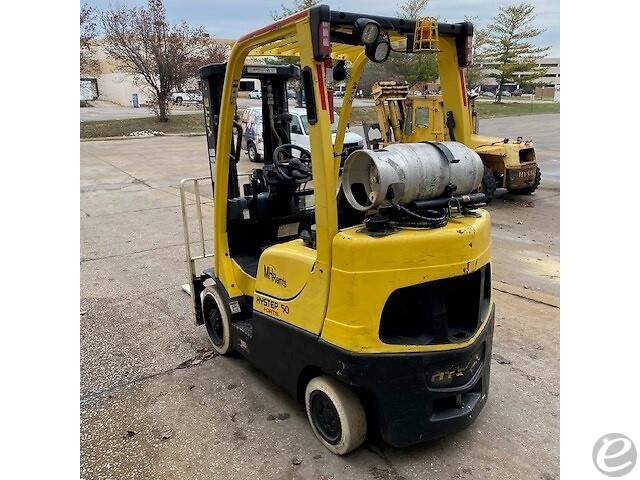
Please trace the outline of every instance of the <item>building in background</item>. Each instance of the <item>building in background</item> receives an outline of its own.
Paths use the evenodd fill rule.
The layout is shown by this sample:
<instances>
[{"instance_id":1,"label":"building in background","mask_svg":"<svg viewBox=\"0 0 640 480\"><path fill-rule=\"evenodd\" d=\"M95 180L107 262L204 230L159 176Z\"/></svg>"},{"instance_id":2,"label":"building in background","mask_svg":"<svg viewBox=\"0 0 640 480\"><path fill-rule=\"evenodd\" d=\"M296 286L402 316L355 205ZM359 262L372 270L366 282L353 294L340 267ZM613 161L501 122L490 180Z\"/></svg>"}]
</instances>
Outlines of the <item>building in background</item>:
<instances>
[{"instance_id":1,"label":"building in background","mask_svg":"<svg viewBox=\"0 0 640 480\"><path fill-rule=\"evenodd\" d=\"M548 57L541 59L538 65L547 69L546 75L536 80L540 87L547 87L553 90L555 87L560 85L560 57ZM482 91L491 91L495 93L498 83L494 75L498 72L496 71L497 64L488 62L490 63L479 63L480 68L483 68L484 79L480 82ZM504 90L512 91L521 88L516 78L524 74L515 73L516 81L503 86Z\"/></svg>"},{"instance_id":2,"label":"building in background","mask_svg":"<svg viewBox=\"0 0 640 480\"><path fill-rule=\"evenodd\" d=\"M92 51L98 67L92 72L82 72L82 78L93 77L97 83L98 100L106 101L125 106L134 106L134 98L140 106L150 103L152 95L145 81L139 76L125 71L113 62L101 45L99 39L93 42ZM213 41L227 45L230 49L236 40L216 39ZM198 89L198 79L194 78L192 82L183 88Z\"/></svg>"}]
</instances>

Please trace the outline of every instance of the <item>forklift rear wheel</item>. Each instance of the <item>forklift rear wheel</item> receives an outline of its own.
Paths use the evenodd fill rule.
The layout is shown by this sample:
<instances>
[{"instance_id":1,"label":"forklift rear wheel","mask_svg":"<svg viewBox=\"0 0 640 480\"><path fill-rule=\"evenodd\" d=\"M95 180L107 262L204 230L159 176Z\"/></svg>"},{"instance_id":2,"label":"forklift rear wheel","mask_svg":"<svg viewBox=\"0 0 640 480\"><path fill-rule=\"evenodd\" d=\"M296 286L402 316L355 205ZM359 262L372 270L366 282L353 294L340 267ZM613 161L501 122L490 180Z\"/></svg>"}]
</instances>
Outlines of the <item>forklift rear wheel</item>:
<instances>
[{"instance_id":1,"label":"forklift rear wheel","mask_svg":"<svg viewBox=\"0 0 640 480\"><path fill-rule=\"evenodd\" d=\"M249 142L247 148L248 156L250 161L253 162L258 162L260 158L255 145L253 142Z\"/></svg>"},{"instance_id":2,"label":"forklift rear wheel","mask_svg":"<svg viewBox=\"0 0 640 480\"><path fill-rule=\"evenodd\" d=\"M305 391L305 403L307 415L313 431L316 436L327 449L336 454L343 455L359 447L364 441L367 429L366 418L362 404L356 394L347 386L328 376L320 376L312 379L308 384Z\"/></svg>"},{"instance_id":3,"label":"forklift rear wheel","mask_svg":"<svg viewBox=\"0 0 640 480\"><path fill-rule=\"evenodd\" d=\"M497 184L493 172L489 168L485 167L481 186L479 190L486 195L487 203L488 203L492 200L496 190Z\"/></svg>"},{"instance_id":4,"label":"forklift rear wheel","mask_svg":"<svg viewBox=\"0 0 640 480\"><path fill-rule=\"evenodd\" d=\"M203 293L202 299L202 303L204 314L204 322L210 339L214 349L218 354L223 355L230 353L230 325L229 320L230 314L226 307L226 305L219 293L213 286L208 286Z\"/></svg>"},{"instance_id":5,"label":"forklift rear wheel","mask_svg":"<svg viewBox=\"0 0 640 480\"><path fill-rule=\"evenodd\" d=\"M539 167L540 166L536 166L536 172L534 182L530 187L519 189L508 189L509 193L515 194L530 195L539 187L541 180L541 171Z\"/></svg>"}]
</instances>

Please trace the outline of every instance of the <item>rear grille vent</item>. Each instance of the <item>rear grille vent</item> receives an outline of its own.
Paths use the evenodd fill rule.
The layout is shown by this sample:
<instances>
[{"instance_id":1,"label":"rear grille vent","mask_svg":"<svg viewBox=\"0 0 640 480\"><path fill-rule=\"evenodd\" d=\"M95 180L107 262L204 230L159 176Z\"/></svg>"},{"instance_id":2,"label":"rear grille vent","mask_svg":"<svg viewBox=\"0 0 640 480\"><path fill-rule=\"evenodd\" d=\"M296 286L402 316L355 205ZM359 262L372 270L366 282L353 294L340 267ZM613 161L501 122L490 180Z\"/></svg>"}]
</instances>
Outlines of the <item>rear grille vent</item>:
<instances>
[{"instance_id":1,"label":"rear grille vent","mask_svg":"<svg viewBox=\"0 0 640 480\"><path fill-rule=\"evenodd\" d=\"M491 286L490 264L470 274L398 289L389 296L382 313L379 332L379 337L385 343L394 344L423 345L453 343L465 341L474 335L487 313L490 304Z\"/></svg>"},{"instance_id":2,"label":"rear grille vent","mask_svg":"<svg viewBox=\"0 0 640 480\"><path fill-rule=\"evenodd\" d=\"M520 163L525 163L534 162L536 161L536 157L535 152L533 148L524 148L519 151L519 159Z\"/></svg>"}]
</instances>

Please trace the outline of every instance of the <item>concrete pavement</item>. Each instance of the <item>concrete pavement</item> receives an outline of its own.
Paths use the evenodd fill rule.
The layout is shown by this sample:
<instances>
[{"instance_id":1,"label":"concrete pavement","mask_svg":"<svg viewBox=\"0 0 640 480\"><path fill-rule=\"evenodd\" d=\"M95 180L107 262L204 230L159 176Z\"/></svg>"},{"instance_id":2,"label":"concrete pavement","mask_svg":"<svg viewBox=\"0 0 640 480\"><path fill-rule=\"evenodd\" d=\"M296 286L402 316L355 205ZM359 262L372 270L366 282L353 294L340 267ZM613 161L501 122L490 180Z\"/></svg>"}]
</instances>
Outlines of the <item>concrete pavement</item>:
<instances>
[{"instance_id":1,"label":"concrete pavement","mask_svg":"<svg viewBox=\"0 0 640 480\"><path fill-rule=\"evenodd\" d=\"M187 298L180 288L186 276L177 184L182 177L208 175L204 137L160 137L112 142L81 142L81 475L83 479L184 478L443 479L459 478L502 479L553 479L559 477L559 310L547 303L523 298L529 292L550 295L557 294L556 263L559 259L558 219L559 182L558 115L482 120L481 130L491 133L537 137L544 177L541 189L532 197L516 197L503 193L490 205L494 226L494 293L497 309L491 389L488 404L474 425L451 437L405 449L395 449L372 440L348 457L334 457L315 440L301 407L244 360L211 356L205 328L192 325ZM246 172L251 165L243 160L240 168ZM206 228L210 231L210 215L205 214Z\"/></svg>"}]
</instances>

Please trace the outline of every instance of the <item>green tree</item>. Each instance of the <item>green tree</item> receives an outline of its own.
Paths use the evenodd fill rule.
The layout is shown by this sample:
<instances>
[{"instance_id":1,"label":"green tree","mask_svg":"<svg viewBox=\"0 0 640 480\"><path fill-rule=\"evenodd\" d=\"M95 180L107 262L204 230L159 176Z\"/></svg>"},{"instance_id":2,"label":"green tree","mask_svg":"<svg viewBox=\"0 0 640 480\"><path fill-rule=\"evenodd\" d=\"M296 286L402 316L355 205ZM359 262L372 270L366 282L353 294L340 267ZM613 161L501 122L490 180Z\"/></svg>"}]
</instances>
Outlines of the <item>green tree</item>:
<instances>
[{"instance_id":1,"label":"green tree","mask_svg":"<svg viewBox=\"0 0 640 480\"><path fill-rule=\"evenodd\" d=\"M438 69L436 55L431 53L419 53L411 54L392 52L388 61L388 70L396 79L405 80L409 84L409 88L421 82L430 82L435 81L438 77ZM406 18L412 20L416 20L424 16L424 11L428 4L429 0L406 0L398 6L396 13L399 17Z\"/></svg>"},{"instance_id":2,"label":"green tree","mask_svg":"<svg viewBox=\"0 0 640 480\"><path fill-rule=\"evenodd\" d=\"M494 74L498 84L498 92L496 98L496 103L500 103L502 98L501 92L506 83L517 81L523 84L531 85L546 74L547 69L539 66L539 61L548 52L550 47L536 47L533 42L544 30L533 25L536 17L534 6L525 2L521 4L501 7L498 14L487 28L486 51L486 61L496 65L495 69L498 73Z\"/></svg>"},{"instance_id":3,"label":"green tree","mask_svg":"<svg viewBox=\"0 0 640 480\"><path fill-rule=\"evenodd\" d=\"M283 3L281 7L279 12L271 12L272 20L278 20L288 16L302 10L304 10L316 5L318 2L318 0L293 0L292 6L288 6Z\"/></svg>"},{"instance_id":4,"label":"green tree","mask_svg":"<svg viewBox=\"0 0 640 480\"><path fill-rule=\"evenodd\" d=\"M406 54L393 52L390 56L385 65L385 70L387 74L397 80L404 80L408 83L410 88L421 82L434 82L438 77L438 71L437 60L435 54L427 53Z\"/></svg>"}]
</instances>

